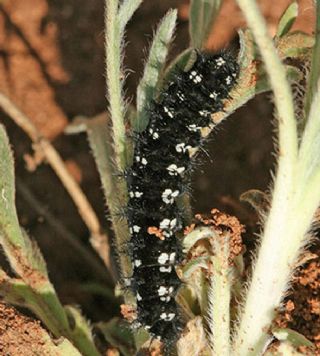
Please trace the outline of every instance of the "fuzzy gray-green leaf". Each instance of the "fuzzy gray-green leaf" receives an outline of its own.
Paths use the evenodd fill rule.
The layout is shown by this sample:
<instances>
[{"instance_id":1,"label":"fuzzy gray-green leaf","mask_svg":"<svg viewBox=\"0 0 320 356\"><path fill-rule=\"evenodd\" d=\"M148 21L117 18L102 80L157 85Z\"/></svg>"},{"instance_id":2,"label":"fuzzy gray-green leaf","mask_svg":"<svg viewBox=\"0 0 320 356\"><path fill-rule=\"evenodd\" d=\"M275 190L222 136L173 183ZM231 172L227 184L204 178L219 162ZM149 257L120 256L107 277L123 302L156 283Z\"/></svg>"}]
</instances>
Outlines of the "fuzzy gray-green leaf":
<instances>
[{"instance_id":1,"label":"fuzzy gray-green leaf","mask_svg":"<svg viewBox=\"0 0 320 356\"><path fill-rule=\"evenodd\" d=\"M213 24L219 12L223 0L192 0L190 7L190 20L189 24L190 28L191 44L192 47L202 49L203 45L209 34Z\"/></svg>"},{"instance_id":2,"label":"fuzzy gray-green leaf","mask_svg":"<svg viewBox=\"0 0 320 356\"><path fill-rule=\"evenodd\" d=\"M72 339L77 340L77 347L81 350L84 355L99 356L100 354L96 348L94 342L92 334L91 329L88 323L77 308L73 306L66 306L65 309L70 320L72 320L72 324L70 321L70 325L72 325L71 331L72 335Z\"/></svg>"},{"instance_id":3,"label":"fuzzy gray-green leaf","mask_svg":"<svg viewBox=\"0 0 320 356\"><path fill-rule=\"evenodd\" d=\"M127 0L122 3L122 4L119 9L118 14L119 22L120 32L123 32L127 24L131 18L142 2L142 0Z\"/></svg>"},{"instance_id":4,"label":"fuzzy gray-green leaf","mask_svg":"<svg viewBox=\"0 0 320 356\"><path fill-rule=\"evenodd\" d=\"M0 242L2 245L6 242L18 247L24 247L24 242L19 225L15 204L15 186L14 167L13 156L10 147L9 141L6 133L4 127L0 124L0 233L3 237L0 237Z\"/></svg>"},{"instance_id":5,"label":"fuzzy gray-green leaf","mask_svg":"<svg viewBox=\"0 0 320 356\"><path fill-rule=\"evenodd\" d=\"M137 90L137 118L134 124L134 131L142 131L146 126L148 122L148 118L146 114L146 109L149 102L155 95L157 85L164 66L168 51L168 47L172 39L177 17L177 10L170 10L165 16L161 22L155 34L150 50L148 59L145 68L144 73Z\"/></svg>"},{"instance_id":6,"label":"fuzzy gray-green leaf","mask_svg":"<svg viewBox=\"0 0 320 356\"><path fill-rule=\"evenodd\" d=\"M307 92L305 98L305 116L308 117L312 101L315 94L317 90L317 86L320 75L320 67L319 63L320 49L320 2L319 0L315 2L316 12L316 19L315 38L315 42L312 51L311 66L307 82Z\"/></svg>"},{"instance_id":7,"label":"fuzzy gray-green leaf","mask_svg":"<svg viewBox=\"0 0 320 356\"><path fill-rule=\"evenodd\" d=\"M184 253L187 253L194 245L197 241L204 239L212 238L215 234L213 230L208 227L199 227L188 234L184 237L183 242L183 249Z\"/></svg>"},{"instance_id":8,"label":"fuzzy gray-green leaf","mask_svg":"<svg viewBox=\"0 0 320 356\"><path fill-rule=\"evenodd\" d=\"M119 248L127 243L129 231L126 222L118 218L118 213L121 206L126 206L127 192L126 185L124 179L120 177L117 177L115 167L112 161L113 154L111 134L110 128L108 126L108 118L107 114L102 114L91 120L87 120L87 132L90 145L98 169L109 211L113 224L113 228L116 234L116 243ZM125 254L121 254L120 261L122 271L125 275L129 275L129 268L130 264L129 259Z\"/></svg>"},{"instance_id":9,"label":"fuzzy gray-green leaf","mask_svg":"<svg viewBox=\"0 0 320 356\"><path fill-rule=\"evenodd\" d=\"M278 37L282 37L287 34L290 30L298 15L298 4L295 0L287 8L284 12L280 19L277 30L276 36Z\"/></svg>"}]
</instances>

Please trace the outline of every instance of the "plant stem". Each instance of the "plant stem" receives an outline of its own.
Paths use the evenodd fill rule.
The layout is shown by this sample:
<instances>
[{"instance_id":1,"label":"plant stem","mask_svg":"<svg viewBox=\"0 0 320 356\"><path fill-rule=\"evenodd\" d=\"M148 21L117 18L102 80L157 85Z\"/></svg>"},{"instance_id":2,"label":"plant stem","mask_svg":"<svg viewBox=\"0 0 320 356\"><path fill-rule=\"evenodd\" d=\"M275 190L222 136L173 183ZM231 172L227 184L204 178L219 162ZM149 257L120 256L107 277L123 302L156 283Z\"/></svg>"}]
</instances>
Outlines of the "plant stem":
<instances>
[{"instance_id":1,"label":"plant stem","mask_svg":"<svg viewBox=\"0 0 320 356\"><path fill-rule=\"evenodd\" d=\"M213 350L213 355L224 355L228 356L230 353L230 306L231 292L230 269L228 264L229 252L229 240L226 236L222 236L215 239L214 244L214 251L215 255L212 259L213 267L213 275L211 279L211 289L209 295L209 314L208 316L210 329L211 346Z\"/></svg>"},{"instance_id":2,"label":"plant stem","mask_svg":"<svg viewBox=\"0 0 320 356\"><path fill-rule=\"evenodd\" d=\"M122 79L123 74L121 70L121 64L122 34L119 21L118 11L119 1L117 0L107 0L105 23L106 29L106 39L105 43L106 53L106 64L107 86L109 102L109 109L111 118L113 123L112 127L113 131L114 147L116 155L116 162L119 170L123 171L127 165L126 158L126 135L124 121L124 114L125 110L122 95Z\"/></svg>"},{"instance_id":3,"label":"plant stem","mask_svg":"<svg viewBox=\"0 0 320 356\"><path fill-rule=\"evenodd\" d=\"M265 21L261 14L254 0L237 0L239 5L243 12L252 31L258 45L266 67L274 94L278 118L279 132L279 150L278 167L275 182L271 208L266 222L261 244L252 277L238 331L235 340L234 353L238 355L259 355L267 344L270 337L267 333L267 329L274 318L275 310L279 305L287 286L297 252L289 257L286 253L287 247L291 242L293 230L288 231L288 227L295 218L290 211L294 194L295 182L295 172L298 146L297 139L297 133L292 94L285 72L271 39L268 34Z\"/></svg>"},{"instance_id":4,"label":"plant stem","mask_svg":"<svg viewBox=\"0 0 320 356\"><path fill-rule=\"evenodd\" d=\"M319 63L320 53L320 0L315 0L316 13L315 38L315 42L312 53L311 67L308 80L306 97L305 108L305 117L308 117L312 101L317 88L317 83L320 76L320 67Z\"/></svg>"}]
</instances>

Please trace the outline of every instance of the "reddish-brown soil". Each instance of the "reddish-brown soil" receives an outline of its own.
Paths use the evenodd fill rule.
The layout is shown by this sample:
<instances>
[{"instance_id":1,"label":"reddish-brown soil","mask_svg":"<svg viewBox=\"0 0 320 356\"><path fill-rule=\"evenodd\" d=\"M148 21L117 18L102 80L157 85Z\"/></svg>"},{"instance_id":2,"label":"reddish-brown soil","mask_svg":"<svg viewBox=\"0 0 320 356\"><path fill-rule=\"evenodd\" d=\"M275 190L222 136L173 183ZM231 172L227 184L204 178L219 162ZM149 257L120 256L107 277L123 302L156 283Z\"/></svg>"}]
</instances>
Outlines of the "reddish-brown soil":
<instances>
[{"instance_id":1,"label":"reddish-brown soil","mask_svg":"<svg viewBox=\"0 0 320 356\"><path fill-rule=\"evenodd\" d=\"M104 69L103 0L1 0L0 11L0 91L5 93L29 116L40 131L51 140L66 162L69 170L80 184L96 211L104 228L109 229L105 214L104 201L97 172L84 134L73 136L64 136L63 131L68 122L78 115L93 116L106 110ZM88 243L88 232L70 198L53 172L45 163L30 172L26 169L25 154L32 154L30 139L6 116L0 111L0 119L7 128L16 159L17 191L17 206L21 223L38 242L47 262L51 278L63 303L75 303L81 305L85 315L93 321L106 320L112 315L119 313L119 306L106 297L111 287L100 261ZM203 155L203 164L194 178L193 204L197 212L208 212L214 207L238 217L247 230L243 240L249 248L255 244L253 232L257 231L255 214L249 207L239 202L239 195L251 188L266 190L270 182L270 170L274 167L272 135L272 106L266 96L260 96L235 113L214 135L208 151L212 161ZM187 0L146 0L128 25L125 64L131 71L126 82L127 96L134 101L134 92L143 68L142 55L150 42L154 28L165 11L171 7L179 7L179 20L176 37L171 54L171 58L188 46ZM312 251L316 256L301 268L295 279L292 293L288 297L289 308L284 314L282 322L301 332L320 347L320 279L319 239L316 240ZM244 25L243 17L233 0L226 0L220 16L213 29L207 45L211 48L220 48L234 38L236 29ZM267 18L270 31L274 31L278 18L290 0L265 0L259 1ZM300 0L300 14L294 28L311 33L313 26L312 0ZM86 261L65 239L65 233L70 234L88 249L99 267ZM48 212L57 219L53 223L48 221ZM42 214L35 207L39 202L42 206ZM8 268L4 259L2 265Z\"/></svg>"},{"instance_id":2,"label":"reddish-brown soil","mask_svg":"<svg viewBox=\"0 0 320 356\"><path fill-rule=\"evenodd\" d=\"M53 356L53 354L48 352L48 350L45 345L44 334L45 332L40 325L40 323L32 319L21 314L15 309L4 304L0 303L0 355L17 356L22 355L26 356L39 355Z\"/></svg>"}]
</instances>

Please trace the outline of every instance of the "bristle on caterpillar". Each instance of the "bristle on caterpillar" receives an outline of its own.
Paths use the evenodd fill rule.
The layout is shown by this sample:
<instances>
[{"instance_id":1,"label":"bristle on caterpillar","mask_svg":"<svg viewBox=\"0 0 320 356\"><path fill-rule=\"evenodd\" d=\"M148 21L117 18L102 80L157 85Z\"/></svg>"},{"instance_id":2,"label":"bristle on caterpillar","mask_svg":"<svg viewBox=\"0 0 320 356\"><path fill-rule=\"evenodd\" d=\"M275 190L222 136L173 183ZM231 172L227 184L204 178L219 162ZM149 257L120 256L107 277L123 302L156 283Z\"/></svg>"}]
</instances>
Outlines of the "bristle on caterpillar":
<instances>
[{"instance_id":1,"label":"bristle on caterpillar","mask_svg":"<svg viewBox=\"0 0 320 356\"><path fill-rule=\"evenodd\" d=\"M136 326L145 328L152 335L167 344L178 336L184 325L175 300L176 295L181 283L176 273L175 267L183 258L180 245L175 235L186 227L183 216L177 205L177 199L186 192L189 181L189 176L195 157L189 155L203 144L201 130L212 124L211 114L223 110L224 105L223 100L229 97L230 91L235 85L239 69L235 58L226 52L214 55L197 53L197 60L188 71L179 70L159 96L158 100L152 101L148 110L149 122L144 131L134 135L135 146L132 165L126 174L129 193L127 215L131 237L129 249L133 271L129 286L136 298Z\"/></svg>"}]
</instances>

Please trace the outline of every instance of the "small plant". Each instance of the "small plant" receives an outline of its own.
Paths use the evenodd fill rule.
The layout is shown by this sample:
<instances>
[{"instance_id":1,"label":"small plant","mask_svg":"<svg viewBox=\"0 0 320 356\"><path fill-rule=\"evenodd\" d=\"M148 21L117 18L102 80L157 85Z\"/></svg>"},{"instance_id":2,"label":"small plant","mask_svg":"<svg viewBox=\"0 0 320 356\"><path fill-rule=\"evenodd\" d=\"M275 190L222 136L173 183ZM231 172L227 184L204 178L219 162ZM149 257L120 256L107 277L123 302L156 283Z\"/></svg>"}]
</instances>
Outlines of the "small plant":
<instances>
[{"instance_id":1,"label":"small plant","mask_svg":"<svg viewBox=\"0 0 320 356\"><path fill-rule=\"evenodd\" d=\"M297 355L296 346L314 346L301 335L289 329L275 328L273 322L287 292L296 269L303 261L301 257L312 240L319 218L316 212L320 204L320 39L320 1L315 2L317 20L314 38L300 32L290 32L298 13L298 3L293 1L281 17L275 37L271 40L264 20L254 0L237 0L250 28L239 32L240 48L235 64L230 64L235 56L210 57L212 66L199 67L198 62L208 60L202 53L205 41L223 2L218 0L192 0L190 6L190 46L166 67L167 54L174 34L177 12L172 9L166 14L155 33L142 78L137 89L136 108L128 104L123 94L124 72L122 61L126 25L143 0L108 0L106 6L106 73L110 115L94 120L83 120L100 176L113 227L120 271L122 279L116 291L123 297L122 314L141 329L129 329L127 324L117 319L97 325L107 341L124 355L131 355L158 347L159 354L198 355ZM146 138L146 130L156 141L159 137L157 130L150 131L150 113L157 116L156 103L169 103L172 91L181 99L180 104L176 101L172 108L165 106L161 109L169 116L178 113L182 106L184 90L188 89L184 75L199 85L202 73L208 69L218 68L212 80L229 83L234 72L237 84L221 88L228 93L203 106L220 104L206 114L211 120L201 130L195 149L182 149L187 145L183 141L175 151L188 155L187 162L195 157L197 148L214 127L260 92L272 91L276 110L277 128L277 166L271 194L254 191L245 193L244 198L255 206L261 218L261 233L252 264L252 271L246 282L242 280L244 264L241 236L244 228L236 218L213 209L210 216L192 215L187 193L169 188L163 192L159 212L164 201L169 212L172 206L181 213L181 224L177 223L178 218L162 220L160 226L150 226L154 213L148 216L148 207L144 207L143 218L147 221L146 226L135 225L135 215L142 210L135 198L148 193L148 184L155 190L162 182L150 182L150 175L143 182L145 190L132 190L132 180L138 185L141 179L134 180L147 165L153 149L138 152L139 140ZM13 160L6 133L0 125L0 243L14 273L15 279L0 270L0 294L7 303L28 308L39 318L54 338L63 338L59 345L48 342L48 355L100 355L91 328L77 308L61 304L49 279L45 263L39 250L19 224L15 206ZM158 268L175 268L177 276L183 281L177 293L168 294L161 275L157 272L131 277L142 262L136 257L145 242L135 237L141 228L159 239ZM153 337L168 333L163 322L156 332L147 324L150 318L155 324L152 304L162 320L171 321L176 312L159 309L157 297L169 302L174 295L184 322L176 330L170 329L170 342L162 349ZM144 311L140 290L133 282L147 288L146 282L159 289L148 301L150 305ZM297 108L292 87L304 81L303 108ZM170 165L168 174L177 180L182 167ZM178 238L170 241L170 252L163 252L175 226ZM280 341L276 351L267 348L274 338ZM233 71L218 72L227 61ZM173 181L161 174L157 179L169 184ZM142 325L136 318L137 312L144 316ZM175 125L176 137L185 135ZM187 123L188 132L193 132L194 126ZM4 107L5 98L0 97L0 104ZM149 245L150 256L156 250ZM16 111L8 110L9 115L17 115ZM260 197L266 204L256 204ZM118 217L124 209L126 218ZM305 78L305 63L309 69ZM108 130L108 121L112 123L112 129ZM180 279L170 276L177 284ZM164 116L159 115L156 120L163 120ZM161 101L164 95L169 99ZM180 253L182 259L175 258Z\"/></svg>"}]
</instances>

